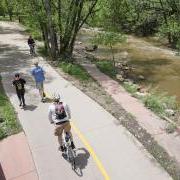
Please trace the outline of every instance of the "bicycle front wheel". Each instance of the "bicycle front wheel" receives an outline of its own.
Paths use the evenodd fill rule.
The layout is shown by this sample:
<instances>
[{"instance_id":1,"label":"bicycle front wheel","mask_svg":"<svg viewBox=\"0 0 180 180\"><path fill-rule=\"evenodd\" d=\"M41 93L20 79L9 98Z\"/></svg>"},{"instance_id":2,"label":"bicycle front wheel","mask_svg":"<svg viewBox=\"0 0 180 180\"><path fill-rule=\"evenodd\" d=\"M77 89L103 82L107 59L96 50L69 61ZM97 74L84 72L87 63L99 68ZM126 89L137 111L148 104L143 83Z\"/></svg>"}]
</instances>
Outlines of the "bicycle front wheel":
<instances>
[{"instance_id":1,"label":"bicycle front wheel","mask_svg":"<svg viewBox=\"0 0 180 180\"><path fill-rule=\"evenodd\" d=\"M72 169L75 170L76 168L75 158L75 154L74 150L70 148L68 151L68 157L69 161L71 164Z\"/></svg>"}]
</instances>

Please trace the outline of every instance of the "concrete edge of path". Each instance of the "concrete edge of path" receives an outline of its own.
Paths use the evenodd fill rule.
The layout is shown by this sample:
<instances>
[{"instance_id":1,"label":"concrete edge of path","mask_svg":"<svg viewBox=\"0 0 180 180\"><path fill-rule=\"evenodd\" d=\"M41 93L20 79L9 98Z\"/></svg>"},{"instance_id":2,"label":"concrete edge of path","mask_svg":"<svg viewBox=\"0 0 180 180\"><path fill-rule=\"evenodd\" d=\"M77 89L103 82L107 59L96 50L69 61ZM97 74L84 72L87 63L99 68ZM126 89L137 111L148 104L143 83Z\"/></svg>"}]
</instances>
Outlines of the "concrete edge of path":
<instances>
[{"instance_id":1,"label":"concrete edge of path","mask_svg":"<svg viewBox=\"0 0 180 180\"><path fill-rule=\"evenodd\" d=\"M3 180L11 180L9 179L18 180L38 180L38 176L34 162L32 156L27 139L23 131L21 133L10 136L0 141L0 179Z\"/></svg>"}]
</instances>

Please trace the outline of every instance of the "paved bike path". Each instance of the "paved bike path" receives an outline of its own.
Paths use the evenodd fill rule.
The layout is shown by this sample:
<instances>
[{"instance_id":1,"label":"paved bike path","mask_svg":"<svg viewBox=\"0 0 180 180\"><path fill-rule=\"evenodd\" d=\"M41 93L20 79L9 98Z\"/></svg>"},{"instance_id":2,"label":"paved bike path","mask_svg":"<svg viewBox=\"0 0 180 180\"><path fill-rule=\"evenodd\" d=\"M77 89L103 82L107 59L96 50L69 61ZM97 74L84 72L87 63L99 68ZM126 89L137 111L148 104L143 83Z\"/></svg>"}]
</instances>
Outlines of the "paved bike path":
<instances>
[{"instance_id":1,"label":"paved bike path","mask_svg":"<svg viewBox=\"0 0 180 180\"><path fill-rule=\"evenodd\" d=\"M0 22L0 71L2 75L3 84L8 95L14 106L24 130L27 136L37 170L39 179L44 180L57 180L61 179L65 180L72 179L99 180L104 179L101 168L98 168L97 159L90 155L90 150L88 146L83 144L80 138L73 132L76 146L80 149L77 152L77 160L78 172L72 171L68 162L63 158L58 150L58 145L56 137L53 136L53 126L48 123L47 115L48 103L41 103L33 81L29 73L33 59L28 54L28 48L26 45L26 39L28 38L21 34L22 29L15 23L10 23ZM62 95L62 98L70 105L72 112L72 119L74 124L80 131L82 135L88 142L101 162L110 179L117 180L121 179L126 180L134 179L141 180L150 180L171 179L169 176L151 156L137 140L124 128L120 125L117 125L117 120L95 102L75 87L69 82L65 80L51 67L41 58L39 58L40 63L44 68L46 72L46 79L45 88L48 94L59 91ZM27 81L27 90L26 95L27 109L23 110L18 107L18 102L14 90L11 86L11 80L15 72L21 72Z\"/></svg>"}]
</instances>

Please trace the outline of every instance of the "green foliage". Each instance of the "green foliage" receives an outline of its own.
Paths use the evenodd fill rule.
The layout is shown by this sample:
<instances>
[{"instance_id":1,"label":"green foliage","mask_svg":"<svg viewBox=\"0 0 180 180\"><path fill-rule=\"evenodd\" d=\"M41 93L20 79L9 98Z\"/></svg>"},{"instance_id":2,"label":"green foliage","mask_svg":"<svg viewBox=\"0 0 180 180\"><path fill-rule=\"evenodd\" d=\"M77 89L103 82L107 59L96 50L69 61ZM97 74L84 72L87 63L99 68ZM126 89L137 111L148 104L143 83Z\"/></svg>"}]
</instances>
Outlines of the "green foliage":
<instances>
[{"instance_id":1,"label":"green foliage","mask_svg":"<svg viewBox=\"0 0 180 180\"><path fill-rule=\"evenodd\" d=\"M21 23L26 27L26 31L29 35L30 33L34 39L38 40L42 40L42 37L39 25L36 21L34 21L32 17L29 16L29 17L24 16L23 18L23 22Z\"/></svg>"},{"instance_id":2,"label":"green foliage","mask_svg":"<svg viewBox=\"0 0 180 180\"><path fill-rule=\"evenodd\" d=\"M124 42L126 39L127 38L123 35L119 33L111 32L104 32L97 34L92 41L94 44L98 44L107 46L111 47L118 43Z\"/></svg>"},{"instance_id":3,"label":"green foliage","mask_svg":"<svg viewBox=\"0 0 180 180\"><path fill-rule=\"evenodd\" d=\"M156 113L160 115L166 115L166 114L165 110L168 109L176 109L177 107L175 97L167 96L167 94L162 94L155 92L153 93L152 93L148 95L143 98L143 101L146 107L147 107Z\"/></svg>"},{"instance_id":4,"label":"green foliage","mask_svg":"<svg viewBox=\"0 0 180 180\"><path fill-rule=\"evenodd\" d=\"M65 62L61 62L60 64L59 62L59 66L64 72L69 74L73 76L79 80L82 81L86 81L90 80L90 76L85 69L81 66L77 64L74 64Z\"/></svg>"},{"instance_id":5,"label":"green foliage","mask_svg":"<svg viewBox=\"0 0 180 180\"><path fill-rule=\"evenodd\" d=\"M96 62L97 67L101 70L100 71L108 75L113 78L115 78L117 73L117 72L114 68L112 61L100 61Z\"/></svg>"},{"instance_id":6,"label":"green foliage","mask_svg":"<svg viewBox=\"0 0 180 180\"><path fill-rule=\"evenodd\" d=\"M175 45L178 49L178 42L180 41L178 41L180 38L180 23L173 18L171 18L170 20L169 18L168 24L164 23L160 26L159 31L159 36L166 37L168 37L170 34L170 37L169 37L172 44Z\"/></svg>"},{"instance_id":7,"label":"green foliage","mask_svg":"<svg viewBox=\"0 0 180 180\"><path fill-rule=\"evenodd\" d=\"M37 51L40 55L44 57L48 57L49 55L47 51L44 47L45 46L42 46L38 47Z\"/></svg>"},{"instance_id":8,"label":"green foliage","mask_svg":"<svg viewBox=\"0 0 180 180\"><path fill-rule=\"evenodd\" d=\"M134 33L141 36L146 36L153 35L156 33L158 33L169 40L169 43L176 47L177 41L179 38L180 14L179 16L180 8L179 0L148 0L109 0L103 0L98 2L97 7L97 11L93 18L90 22L93 25L97 25L107 30L112 30L117 32L121 32Z\"/></svg>"},{"instance_id":9,"label":"green foliage","mask_svg":"<svg viewBox=\"0 0 180 180\"><path fill-rule=\"evenodd\" d=\"M175 124L169 123L167 127L166 126L166 131L167 133L171 133L176 132L174 131L178 128L177 127Z\"/></svg>"},{"instance_id":10,"label":"green foliage","mask_svg":"<svg viewBox=\"0 0 180 180\"><path fill-rule=\"evenodd\" d=\"M124 82L124 84L123 84L125 89L130 93L134 95L137 91L138 85L136 84L134 84L130 82Z\"/></svg>"},{"instance_id":11,"label":"green foliage","mask_svg":"<svg viewBox=\"0 0 180 180\"><path fill-rule=\"evenodd\" d=\"M13 108L8 98L5 94L3 89L2 88L1 83L0 86L0 119L0 139L1 139L9 135L16 133L20 131L20 126L18 122L16 117L17 117Z\"/></svg>"},{"instance_id":12,"label":"green foliage","mask_svg":"<svg viewBox=\"0 0 180 180\"><path fill-rule=\"evenodd\" d=\"M102 33L98 33L92 40L93 43L96 44L108 46L111 50L113 63L114 68L113 68L114 70L112 71L115 71L115 62L114 53L113 46L118 43L124 42L126 39L127 38L123 35L119 33L111 32L100 32Z\"/></svg>"}]
</instances>

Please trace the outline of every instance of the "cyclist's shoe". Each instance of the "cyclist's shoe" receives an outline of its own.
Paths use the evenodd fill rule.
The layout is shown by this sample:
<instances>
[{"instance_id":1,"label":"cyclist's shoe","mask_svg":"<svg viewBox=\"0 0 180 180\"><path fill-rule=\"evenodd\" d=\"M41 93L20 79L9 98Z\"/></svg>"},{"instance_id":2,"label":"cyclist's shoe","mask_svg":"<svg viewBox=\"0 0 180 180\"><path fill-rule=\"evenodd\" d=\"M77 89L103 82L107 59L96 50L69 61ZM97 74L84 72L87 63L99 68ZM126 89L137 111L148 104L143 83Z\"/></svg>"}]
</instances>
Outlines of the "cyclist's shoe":
<instances>
[{"instance_id":1,"label":"cyclist's shoe","mask_svg":"<svg viewBox=\"0 0 180 180\"><path fill-rule=\"evenodd\" d=\"M72 149L75 149L75 146L73 141L72 140L71 145Z\"/></svg>"},{"instance_id":2,"label":"cyclist's shoe","mask_svg":"<svg viewBox=\"0 0 180 180\"><path fill-rule=\"evenodd\" d=\"M22 103L20 103L19 106L22 106Z\"/></svg>"}]
</instances>

